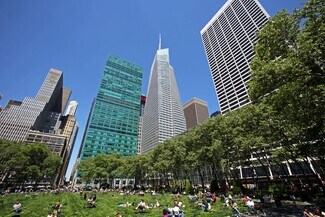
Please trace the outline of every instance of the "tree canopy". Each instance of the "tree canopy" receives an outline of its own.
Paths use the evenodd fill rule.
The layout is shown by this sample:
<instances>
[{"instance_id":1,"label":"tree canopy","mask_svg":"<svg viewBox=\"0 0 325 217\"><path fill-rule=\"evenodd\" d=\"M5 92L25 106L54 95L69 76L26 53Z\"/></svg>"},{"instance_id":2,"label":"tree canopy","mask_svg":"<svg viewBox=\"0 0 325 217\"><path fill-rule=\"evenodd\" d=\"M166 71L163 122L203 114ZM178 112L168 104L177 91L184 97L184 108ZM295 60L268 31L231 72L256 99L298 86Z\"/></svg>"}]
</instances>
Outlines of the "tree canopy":
<instances>
[{"instance_id":1,"label":"tree canopy","mask_svg":"<svg viewBox=\"0 0 325 217\"><path fill-rule=\"evenodd\" d=\"M13 142L5 140L0 139L0 173L4 182L11 182L17 185L24 185L24 183L28 182L37 184L40 180L45 178L50 179L55 177L61 164L61 158L51 153L51 152L46 145L37 143L29 144L22 142Z\"/></svg>"}]
</instances>

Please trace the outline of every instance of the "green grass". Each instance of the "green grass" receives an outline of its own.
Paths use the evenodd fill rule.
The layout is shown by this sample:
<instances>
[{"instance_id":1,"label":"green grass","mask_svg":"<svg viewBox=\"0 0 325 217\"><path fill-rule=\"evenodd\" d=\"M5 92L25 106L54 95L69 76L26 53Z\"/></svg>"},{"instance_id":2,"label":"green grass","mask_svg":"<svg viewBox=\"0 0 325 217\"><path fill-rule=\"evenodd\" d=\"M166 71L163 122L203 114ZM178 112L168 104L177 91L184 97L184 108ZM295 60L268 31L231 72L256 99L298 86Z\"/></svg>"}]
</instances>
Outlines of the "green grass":
<instances>
[{"instance_id":1,"label":"green grass","mask_svg":"<svg viewBox=\"0 0 325 217\"><path fill-rule=\"evenodd\" d=\"M116 193L111 192L106 194L97 193L97 204L96 208L88 208L86 205L86 201L77 194L72 193L50 194L41 193L37 195L31 194L13 194L5 195L0 197L0 217L8 217L13 215L12 206L18 199L21 203L23 209L21 215L23 217L45 217L52 211L52 207L58 199L62 201L62 211L57 217L71 217L75 216L82 217L80 216L89 217L113 217L118 211L125 217L139 216L154 217L162 216L162 212L163 206L167 204L171 207L173 207L173 195L157 195L154 197L150 195L141 196L135 195L127 196L119 195ZM179 199L183 201L185 205L183 209L185 212L185 216L232 216L232 212L231 208L223 208L222 205L218 197L217 203L212 206L212 211L208 212L203 212L200 207L190 203L187 196L180 196ZM141 213L133 207L131 206L127 208L118 206L119 204L128 202L132 204L133 200L137 205L141 199L144 199L147 205L154 204L156 198L160 203L161 207L149 209L145 213ZM240 207L241 213L246 211L245 207L241 206L242 202L237 200L237 203Z\"/></svg>"}]
</instances>

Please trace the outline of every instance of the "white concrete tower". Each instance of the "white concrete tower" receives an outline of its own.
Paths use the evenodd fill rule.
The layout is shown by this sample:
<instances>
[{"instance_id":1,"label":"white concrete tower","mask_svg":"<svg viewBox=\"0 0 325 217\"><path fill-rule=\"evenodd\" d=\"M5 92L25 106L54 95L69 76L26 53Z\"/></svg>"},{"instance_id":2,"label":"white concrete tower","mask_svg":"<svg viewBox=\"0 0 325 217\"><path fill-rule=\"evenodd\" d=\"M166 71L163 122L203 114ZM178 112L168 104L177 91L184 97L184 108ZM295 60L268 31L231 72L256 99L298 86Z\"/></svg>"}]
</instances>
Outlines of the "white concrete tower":
<instances>
[{"instance_id":1,"label":"white concrete tower","mask_svg":"<svg viewBox=\"0 0 325 217\"><path fill-rule=\"evenodd\" d=\"M231 110L237 109L250 103L247 90L248 90L247 83L250 79L250 68L249 64L254 56L252 48L257 39L256 34L263 26L267 22L269 15L261 5L258 0L228 0L225 4L206 25L201 31L201 35L217 95L221 112L223 114Z\"/></svg>"},{"instance_id":2,"label":"white concrete tower","mask_svg":"<svg viewBox=\"0 0 325 217\"><path fill-rule=\"evenodd\" d=\"M159 144L166 140L182 133L186 130L186 125L185 118L181 103L173 68L171 67L169 59L169 48L161 49L161 36L159 39L159 45L152 65L151 70L147 94L147 99L144 112L143 121L142 143L141 154L147 153L155 148Z\"/></svg>"}]
</instances>

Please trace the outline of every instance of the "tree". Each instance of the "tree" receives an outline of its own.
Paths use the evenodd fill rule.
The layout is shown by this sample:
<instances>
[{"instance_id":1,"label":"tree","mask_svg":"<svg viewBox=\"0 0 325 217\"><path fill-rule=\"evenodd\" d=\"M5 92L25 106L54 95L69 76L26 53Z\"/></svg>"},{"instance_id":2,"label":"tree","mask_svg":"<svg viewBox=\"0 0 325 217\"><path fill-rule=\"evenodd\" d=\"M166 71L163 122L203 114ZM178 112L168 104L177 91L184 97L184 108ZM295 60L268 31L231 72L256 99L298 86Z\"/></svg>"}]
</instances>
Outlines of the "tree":
<instances>
[{"instance_id":1,"label":"tree","mask_svg":"<svg viewBox=\"0 0 325 217\"><path fill-rule=\"evenodd\" d=\"M99 185L100 187L103 182L106 182L109 176L109 170L108 172L109 162L109 157L103 154L100 154L93 158L93 168L92 166L93 172L93 177L91 177L99 182Z\"/></svg>"},{"instance_id":2,"label":"tree","mask_svg":"<svg viewBox=\"0 0 325 217\"><path fill-rule=\"evenodd\" d=\"M254 49L256 54L251 63L251 80L249 83L249 94L252 100L257 106L268 106L269 118L273 125L273 136L269 137L271 144L276 144L281 145L285 152L291 160L300 159L308 163L311 158L315 159L315 163L319 164L319 168L324 168L325 164L325 129L324 125L325 115L325 74L324 70L325 44L325 3L321 0L309 0L301 10L297 10L293 15L283 11L271 18L263 30L258 33L259 40ZM320 176L325 177L324 171L318 170L319 174L314 174L322 187Z\"/></svg>"},{"instance_id":3,"label":"tree","mask_svg":"<svg viewBox=\"0 0 325 217\"><path fill-rule=\"evenodd\" d=\"M30 144L23 146L23 154L26 158L23 167L24 168L22 172L27 179L35 182L35 186L36 186L38 182L46 177L53 177L58 171L60 165L61 160L60 157L55 155L51 153L47 146L43 144L33 143L34 144Z\"/></svg>"},{"instance_id":4,"label":"tree","mask_svg":"<svg viewBox=\"0 0 325 217\"><path fill-rule=\"evenodd\" d=\"M36 186L40 180L50 179L54 177L57 173L61 163L60 157L52 154L46 145L42 144L32 143L34 144L27 144L23 142L13 142L5 140L0 140L0 164L1 162L0 172L3 176L4 183L10 180L7 180L8 174L12 174L11 179L16 185L23 185L27 181L34 182Z\"/></svg>"},{"instance_id":5,"label":"tree","mask_svg":"<svg viewBox=\"0 0 325 217\"><path fill-rule=\"evenodd\" d=\"M80 162L82 163L78 164L78 170L80 170L81 174L80 176L82 181L86 182L86 184L91 182L92 181L94 177L95 172L94 168L95 170L94 162L93 158L88 158L85 160Z\"/></svg>"}]
</instances>

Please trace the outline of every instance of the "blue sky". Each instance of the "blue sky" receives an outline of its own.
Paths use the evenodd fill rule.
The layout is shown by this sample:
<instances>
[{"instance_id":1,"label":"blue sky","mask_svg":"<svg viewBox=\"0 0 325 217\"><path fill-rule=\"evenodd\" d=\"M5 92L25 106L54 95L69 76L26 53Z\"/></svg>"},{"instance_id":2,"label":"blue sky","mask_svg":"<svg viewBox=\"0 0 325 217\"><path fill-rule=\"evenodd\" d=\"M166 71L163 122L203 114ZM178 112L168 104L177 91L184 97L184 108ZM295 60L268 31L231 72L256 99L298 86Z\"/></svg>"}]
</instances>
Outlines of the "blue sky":
<instances>
[{"instance_id":1,"label":"blue sky","mask_svg":"<svg viewBox=\"0 0 325 217\"><path fill-rule=\"evenodd\" d=\"M219 109L217 99L199 32L227 0L117 0L72 0L68 1L60 0L31 0L27 1L11 0L1 0L0 5L0 91L4 96L0 103L3 108L9 99L23 100L25 96L35 97L37 92L51 67L62 70L64 74L64 86L72 90L71 100L76 100L79 104L77 115L80 128L73 155L70 165L74 163L80 144L91 102L97 93L102 75L108 55L112 54L143 67L143 85L142 92L146 94L151 65L158 45L158 34L162 33L162 48L170 48L170 60L174 70L181 98L183 104L194 97L207 101L210 113ZM286 9L290 12L296 7L300 8L303 0L259 0L271 16L282 9Z\"/></svg>"}]
</instances>

